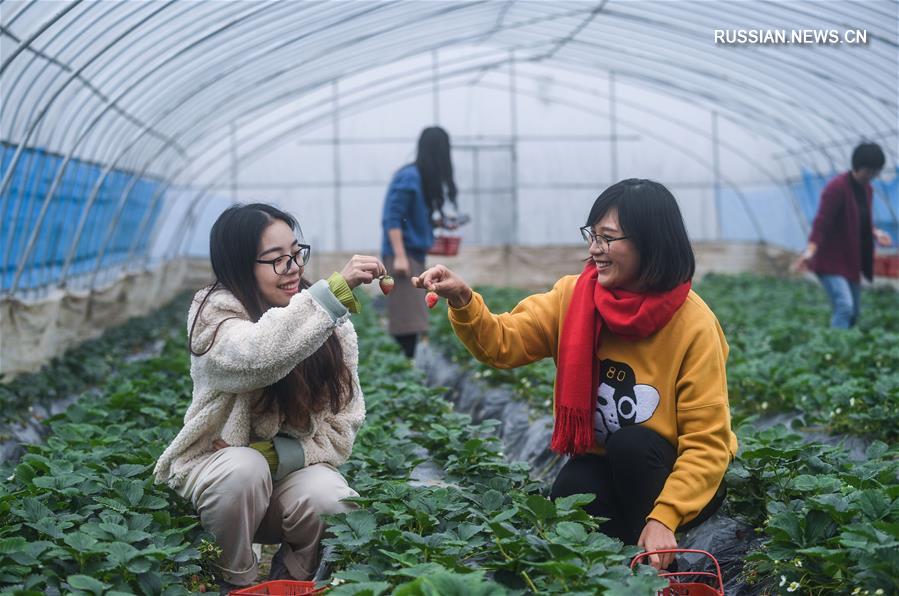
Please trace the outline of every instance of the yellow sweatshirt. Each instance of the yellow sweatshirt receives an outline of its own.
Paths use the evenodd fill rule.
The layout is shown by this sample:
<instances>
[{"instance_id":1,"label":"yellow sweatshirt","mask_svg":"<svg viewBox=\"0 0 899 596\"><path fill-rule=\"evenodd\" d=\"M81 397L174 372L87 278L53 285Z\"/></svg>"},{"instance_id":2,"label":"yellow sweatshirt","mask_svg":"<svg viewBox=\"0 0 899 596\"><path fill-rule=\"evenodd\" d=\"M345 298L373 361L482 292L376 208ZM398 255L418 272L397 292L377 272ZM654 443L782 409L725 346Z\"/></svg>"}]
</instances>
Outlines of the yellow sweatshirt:
<instances>
[{"instance_id":1,"label":"yellow sweatshirt","mask_svg":"<svg viewBox=\"0 0 899 596\"><path fill-rule=\"evenodd\" d=\"M600 361L600 384L594 421L599 454L603 452L605 438L623 425L641 424L662 436L677 449L677 461L648 517L659 521L673 531L696 516L713 497L737 448L737 439L732 431L727 393L725 364L728 352L728 345L715 315L694 291L690 292L685 302L664 328L646 339L622 340L603 328L598 357ZM469 304L462 308L449 308L449 318L457 336L476 359L496 368L514 368L552 356L557 363L560 334L577 278L573 275L564 277L547 293L533 295L520 302L511 312L497 315L490 312L481 296L475 292Z\"/></svg>"}]
</instances>

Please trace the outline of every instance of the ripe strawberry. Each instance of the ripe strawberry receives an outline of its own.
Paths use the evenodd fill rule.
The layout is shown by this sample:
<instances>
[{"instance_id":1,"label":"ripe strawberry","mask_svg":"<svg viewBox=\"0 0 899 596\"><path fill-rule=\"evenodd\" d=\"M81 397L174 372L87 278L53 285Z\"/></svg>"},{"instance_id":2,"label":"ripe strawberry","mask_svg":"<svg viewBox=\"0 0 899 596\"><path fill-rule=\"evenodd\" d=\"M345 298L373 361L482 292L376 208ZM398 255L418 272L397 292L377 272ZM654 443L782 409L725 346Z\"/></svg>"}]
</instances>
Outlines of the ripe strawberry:
<instances>
[{"instance_id":1,"label":"ripe strawberry","mask_svg":"<svg viewBox=\"0 0 899 596\"><path fill-rule=\"evenodd\" d=\"M429 308L434 308L438 301L439 297L434 291L428 291L425 297L426 302Z\"/></svg>"},{"instance_id":2,"label":"ripe strawberry","mask_svg":"<svg viewBox=\"0 0 899 596\"><path fill-rule=\"evenodd\" d=\"M385 275L380 278L379 283L380 288L383 294L388 296L393 289L395 285L394 279L389 275Z\"/></svg>"}]
</instances>

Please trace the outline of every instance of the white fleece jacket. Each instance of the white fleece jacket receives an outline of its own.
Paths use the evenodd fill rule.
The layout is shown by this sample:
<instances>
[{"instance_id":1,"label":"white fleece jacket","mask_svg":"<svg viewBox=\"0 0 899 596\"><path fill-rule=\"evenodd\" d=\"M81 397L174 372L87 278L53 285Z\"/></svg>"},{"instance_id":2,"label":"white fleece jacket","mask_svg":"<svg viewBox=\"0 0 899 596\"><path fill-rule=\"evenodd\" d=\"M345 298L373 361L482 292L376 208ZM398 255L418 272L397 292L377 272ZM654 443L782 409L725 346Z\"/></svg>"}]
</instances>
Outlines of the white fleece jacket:
<instances>
[{"instance_id":1,"label":"white fleece jacket","mask_svg":"<svg viewBox=\"0 0 899 596\"><path fill-rule=\"evenodd\" d=\"M358 378L358 347L356 334L348 313L330 292L325 281L294 295L287 307L269 308L255 324L234 295L223 289L216 290L209 296L194 330L193 349L198 352L205 350L216 333L211 350L200 356L191 356L191 375L194 384L191 404L184 415L184 426L158 460L154 472L157 482L166 483L177 490L195 464L214 452L213 441L219 437L231 446L248 446L251 441L270 439L280 432L299 440L305 453L305 465L327 463L336 467L344 463L350 455L356 434L365 418L364 401ZM351 372L352 394L344 408L335 416L329 408L312 416L310 428L302 432L286 424L277 408L263 414L254 414L252 410L263 389L287 375L298 363L318 350L333 332L341 342L345 363ZM204 289L195 295L188 316L189 331L200 303L208 290Z\"/></svg>"}]
</instances>

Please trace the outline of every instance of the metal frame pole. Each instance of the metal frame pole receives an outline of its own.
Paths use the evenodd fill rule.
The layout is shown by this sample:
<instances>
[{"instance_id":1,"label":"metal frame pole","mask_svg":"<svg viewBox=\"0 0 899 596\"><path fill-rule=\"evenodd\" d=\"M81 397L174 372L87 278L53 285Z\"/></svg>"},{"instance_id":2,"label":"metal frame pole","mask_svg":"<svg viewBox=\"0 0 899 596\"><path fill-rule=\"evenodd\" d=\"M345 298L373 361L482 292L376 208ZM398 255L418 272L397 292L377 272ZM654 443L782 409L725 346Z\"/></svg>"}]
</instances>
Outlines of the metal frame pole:
<instances>
[{"instance_id":1,"label":"metal frame pole","mask_svg":"<svg viewBox=\"0 0 899 596\"><path fill-rule=\"evenodd\" d=\"M711 129L713 172L713 183L716 225L716 240L722 240L722 231L723 227L722 216L721 180L720 163L720 150L718 130L718 113L714 109L711 113Z\"/></svg>"},{"instance_id":2,"label":"metal frame pole","mask_svg":"<svg viewBox=\"0 0 899 596\"><path fill-rule=\"evenodd\" d=\"M339 93L339 81L335 79L332 83L332 107L333 158L334 194L334 204L333 208L334 216L335 247L338 252L343 249L342 234L341 184L340 143Z\"/></svg>"},{"instance_id":3,"label":"metal frame pole","mask_svg":"<svg viewBox=\"0 0 899 596\"><path fill-rule=\"evenodd\" d=\"M431 52L432 72L432 90L433 112L433 121L435 125L440 123L439 80L439 52L436 48Z\"/></svg>"},{"instance_id":4,"label":"metal frame pole","mask_svg":"<svg viewBox=\"0 0 899 596\"><path fill-rule=\"evenodd\" d=\"M611 182L615 183L619 180L618 167L618 153L616 96L615 71L609 71L609 115L610 137L610 152Z\"/></svg>"},{"instance_id":5,"label":"metal frame pole","mask_svg":"<svg viewBox=\"0 0 899 596\"><path fill-rule=\"evenodd\" d=\"M510 125L512 192L512 232L508 244L514 245L518 243L519 224L518 220L519 214L519 192L518 185L519 181L518 168L518 128L517 95L516 63L515 50L510 50L509 55L509 75Z\"/></svg>"},{"instance_id":6,"label":"metal frame pole","mask_svg":"<svg viewBox=\"0 0 899 596\"><path fill-rule=\"evenodd\" d=\"M233 202L238 202L238 173L239 161L237 149L237 128L235 123L233 120L230 124L231 166L231 192Z\"/></svg>"}]
</instances>

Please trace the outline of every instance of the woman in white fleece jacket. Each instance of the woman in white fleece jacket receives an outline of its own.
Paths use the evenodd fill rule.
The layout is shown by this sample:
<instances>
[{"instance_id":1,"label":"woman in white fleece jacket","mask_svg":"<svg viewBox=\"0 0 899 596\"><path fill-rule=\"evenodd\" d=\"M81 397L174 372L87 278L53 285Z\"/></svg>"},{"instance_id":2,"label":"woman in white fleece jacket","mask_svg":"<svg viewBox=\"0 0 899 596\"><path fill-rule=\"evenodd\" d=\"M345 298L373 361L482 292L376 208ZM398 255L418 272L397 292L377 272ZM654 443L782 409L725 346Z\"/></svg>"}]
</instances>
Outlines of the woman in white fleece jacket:
<instances>
[{"instance_id":1,"label":"woman in white fleece jacket","mask_svg":"<svg viewBox=\"0 0 899 596\"><path fill-rule=\"evenodd\" d=\"M167 483L196 507L203 527L213 534L223 553L219 562L224 590L255 583L258 573L252 542L282 543L273 561L270 579L309 579L318 563L319 542L325 529L321 516L351 508L340 500L356 495L336 469L349 458L357 431L364 420L365 408L358 378L358 345L348 314L359 310L351 289L387 273L378 258L356 255L341 272L311 285L301 277L311 248L297 240L298 224L293 217L267 204L231 206L218 218L211 231L210 254L216 282L195 295L188 317L193 397L180 432L156 462L155 479Z\"/></svg>"}]
</instances>

